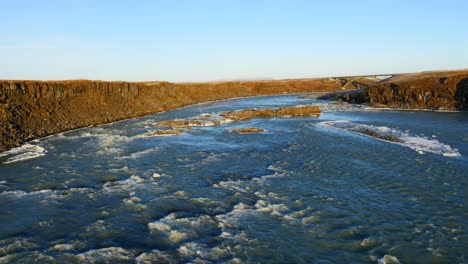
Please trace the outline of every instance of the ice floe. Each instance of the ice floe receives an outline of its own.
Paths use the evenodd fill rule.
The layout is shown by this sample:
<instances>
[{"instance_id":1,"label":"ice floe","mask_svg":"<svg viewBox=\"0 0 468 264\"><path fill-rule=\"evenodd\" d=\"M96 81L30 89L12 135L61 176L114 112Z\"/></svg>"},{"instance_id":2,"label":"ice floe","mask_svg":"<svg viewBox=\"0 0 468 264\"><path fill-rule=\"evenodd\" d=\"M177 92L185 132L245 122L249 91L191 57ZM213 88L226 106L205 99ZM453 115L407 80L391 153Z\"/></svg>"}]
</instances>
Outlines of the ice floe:
<instances>
[{"instance_id":1,"label":"ice floe","mask_svg":"<svg viewBox=\"0 0 468 264\"><path fill-rule=\"evenodd\" d=\"M345 120L340 120L338 121L326 121L317 123L317 126L330 129L345 131L367 136L381 140L401 145L412 149L421 154L425 152L451 157L461 155L457 149L453 149L448 145L442 143L435 139L423 138L425 137L411 135L407 132L404 132L397 129L384 126L377 126L361 124Z\"/></svg>"}]
</instances>

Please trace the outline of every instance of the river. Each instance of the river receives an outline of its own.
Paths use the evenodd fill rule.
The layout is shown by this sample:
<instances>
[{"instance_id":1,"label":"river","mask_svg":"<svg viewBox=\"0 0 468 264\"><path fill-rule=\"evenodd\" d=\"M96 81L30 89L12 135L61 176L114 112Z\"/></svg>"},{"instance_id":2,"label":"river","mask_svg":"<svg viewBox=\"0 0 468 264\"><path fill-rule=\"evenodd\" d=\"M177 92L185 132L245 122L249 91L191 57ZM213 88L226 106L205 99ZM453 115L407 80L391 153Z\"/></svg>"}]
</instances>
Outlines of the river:
<instances>
[{"instance_id":1,"label":"river","mask_svg":"<svg viewBox=\"0 0 468 264\"><path fill-rule=\"evenodd\" d=\"M246 98L215 102L187 107L144 117L62 133L32 142L19 149L0 155L0 263L93 263L341 263L466 263L468 259L468 209L468 116L467 112L447 113L408 111L378 111L358 106L336 105L296 95ZM253 107L275 107L302 104L320 104L323 112L319 117L289 117L259 118L207 127L195 127L179 135L160 137L141 136L155 129L153 124L157 121L191 117ZM357 126L380 131L389 131L407 143L391 142L354 132ZM252 127L264 129L262 134L234 134L230 129Z\"/></svg>"}]
</instances>

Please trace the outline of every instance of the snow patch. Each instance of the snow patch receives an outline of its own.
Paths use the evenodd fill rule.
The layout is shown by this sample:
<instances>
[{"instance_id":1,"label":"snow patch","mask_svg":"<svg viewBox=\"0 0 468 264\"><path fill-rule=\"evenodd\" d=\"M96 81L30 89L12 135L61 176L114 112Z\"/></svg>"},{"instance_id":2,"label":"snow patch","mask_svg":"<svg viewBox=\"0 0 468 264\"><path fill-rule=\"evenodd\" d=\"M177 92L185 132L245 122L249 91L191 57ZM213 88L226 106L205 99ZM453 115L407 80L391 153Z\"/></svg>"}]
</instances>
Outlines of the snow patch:
<instances>
[{"instance_id":1,"label":"snow patch","mask_svg":"<svg viewBox=\"0 0 468 264\"><path fill-rule=\"evenodd\" d=\"M388 142L411 148L420 154L423 154L424 152L442 155L448 157L461 156L457 149L453 149L448 145L442 143L435 139L423 138L425 137L411 135L407 132L400 131L400 130L384 126L377 126L360 124L345 120L341 120L337 121L328 121L317 123L317 126L329 129L331 129L350 132L361 135L367 135L359 131L370 131L379 135L379 137L370 136L370 137L379 139ZM385 137L397 139L397 141L389 140L385 140Z\"/></svg>"}]
</instances>

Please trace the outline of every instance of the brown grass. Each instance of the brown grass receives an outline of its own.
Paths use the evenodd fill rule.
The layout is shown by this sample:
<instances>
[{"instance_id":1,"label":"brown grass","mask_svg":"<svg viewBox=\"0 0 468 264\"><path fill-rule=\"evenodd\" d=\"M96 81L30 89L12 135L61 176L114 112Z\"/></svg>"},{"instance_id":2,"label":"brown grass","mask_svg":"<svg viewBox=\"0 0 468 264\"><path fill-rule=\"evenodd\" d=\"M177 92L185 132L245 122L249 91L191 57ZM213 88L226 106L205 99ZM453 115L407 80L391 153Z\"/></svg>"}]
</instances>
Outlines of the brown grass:
<instances>
[{"instance_id":1,"label":"brown grass","mask_svg":"<svg viewBox=\"0 0 468 264\"><path fill-rule=\"evenodd\" d=\"M292 116L305 116L316 115L320 114L320 107L313 105L309 105L305 106L296 106L284 107L276 109L269 108L259 109L255 109L253 108L236 111L225 112L219 115L225 118L236 121L249 119L259 117L269 117Z\"/></svg>"},{"instance_id":2,"label":"brown grass","mask_svg":"<svg viewBox=\"0 0 468 264\"><path fill-rule=\"evenodd\" d=\"M383 135L373 130L365 128L362 128L354 131L356 132L370 136L376 138L388 141L394 142L403 143L404 141L394 136L388 135Z\"/></svg>"},{"instance_id":3,"label":"brown grass","mask_svg":"<svg viewBox=\"0 0 468 264\"><path fill-rule=\"evenodd\" d=\"M230 131L233 133L239 134L243 134L260 133L265 132L265 130L263 129L251 127L247 127L249 128L244 128L234 129Z\"/></svg>"},{"instance_id":4,"label":"brown grass","mask_svg":"<svg viewBox=\"0 0 468 264\"><path fill-rule=\"evenodd\" d=\"M157 130L153 132L145 135L147 137L164 136L178 135L182 133L182 131L178 130Z\"/></svg>"}]
</instances>

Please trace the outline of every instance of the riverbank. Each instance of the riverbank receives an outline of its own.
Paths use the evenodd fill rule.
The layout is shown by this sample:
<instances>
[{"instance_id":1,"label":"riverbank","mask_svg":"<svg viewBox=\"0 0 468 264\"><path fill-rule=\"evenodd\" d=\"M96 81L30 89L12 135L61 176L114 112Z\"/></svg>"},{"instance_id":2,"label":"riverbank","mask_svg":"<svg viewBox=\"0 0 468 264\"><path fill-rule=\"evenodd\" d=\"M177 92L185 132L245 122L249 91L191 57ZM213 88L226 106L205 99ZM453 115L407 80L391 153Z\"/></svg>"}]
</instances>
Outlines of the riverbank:
<instances>
[{"instance_id":1,"label":"riverbank","mask_svg":"<svg viewBox=\"0 0 468 264\"><path fill-rule=\"evenodd\" d=\"M362 89L336 92L319 97L321 99L332 99L339 101L351 103L368 105L374 108L383 109L407 109L443 111L449 111L464 110L468 109L468 70L460 70L456 71L435 71L398 75L375 83L366 88Z\"/></svg>"},{"instance_id":2,"label":"riverbank","mask_svg":"<svg viewBox=\"0 0 468 264\"><path fill-rule=\"evenodd\" d=\"M340 92L326 94L320 98L367 105L374 108L389 109L408 109L450 111L468 109L468 69L457 71L437 71L398 75L375 83L366 88L356 90L356 86L349 85L350 91L342 91L343 84L328 78L257 81L243 81L192 83L148 82L113 82L82 80L60 81L0 81L0 152L16 147L25 142L50 135L83 127L102 124L165 111L185 106L212 101L244 97L314 92L331 92L340 90Z\"/></svg>"},{"instance_id":3,"label":"riverbank","mask_svg":"<svg viewBox=\"0 0 468 264\"><path fill-rule=\"evenodd\" d=\"M211 101L242 97L299 93L335 91L341 89L341 84L325 79L304 79L261 81L190 83L146 82L112 82L81 80L65 81L0 81L0 152L4 151L28 141L49 135L92 125L97 125L165 111L189 105Z\"/></svg>"}]
</instances>

